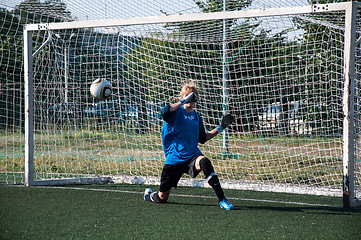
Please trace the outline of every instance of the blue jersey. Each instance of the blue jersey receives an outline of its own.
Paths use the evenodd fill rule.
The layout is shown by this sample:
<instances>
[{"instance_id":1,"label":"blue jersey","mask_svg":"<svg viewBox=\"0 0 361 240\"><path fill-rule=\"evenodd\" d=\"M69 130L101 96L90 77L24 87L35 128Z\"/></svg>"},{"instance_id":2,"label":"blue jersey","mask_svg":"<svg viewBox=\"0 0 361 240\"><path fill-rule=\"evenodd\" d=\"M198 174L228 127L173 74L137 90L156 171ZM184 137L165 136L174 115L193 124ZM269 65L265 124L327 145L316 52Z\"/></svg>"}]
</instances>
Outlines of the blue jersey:
<instances>
[{"instance_id":1,"label":"blue jersey","mask_svg":"<svg viewBox=\"0 0 361 240\"><path fill-rule=\"evenodd\" d=\"M183 106L179 108L175 111L171 112L169 110L170 105L166 105L162 110L162 115L164 122L165 120L162 131L162 139L164 152L166 157L165 164L176 165L184 164L184 163L193 158L202 154L198 147L198 142L205 143L206 139L206 135L205 130L202 119L195 111L189 113L185 110Z\"/></svg>"}]
</instances>

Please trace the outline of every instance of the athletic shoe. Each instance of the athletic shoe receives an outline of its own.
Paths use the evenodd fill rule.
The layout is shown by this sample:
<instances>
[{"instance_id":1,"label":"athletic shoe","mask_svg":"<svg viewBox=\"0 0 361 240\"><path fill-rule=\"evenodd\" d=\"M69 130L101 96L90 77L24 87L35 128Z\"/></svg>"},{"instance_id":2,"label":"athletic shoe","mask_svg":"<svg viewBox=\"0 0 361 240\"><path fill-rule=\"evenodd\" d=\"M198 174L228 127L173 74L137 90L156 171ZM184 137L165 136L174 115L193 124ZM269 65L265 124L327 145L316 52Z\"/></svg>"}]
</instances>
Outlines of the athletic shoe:
<instances>
[{"instance_id":1,"label":"athletic shoe","mask_svg":"<svg viewBox=\"0 0 361 240\"><path fill-rule=\"evenodd\" d=\"M144 192L143 200L144 199L146 201L151 201L150 196L152 192L151 188L146 188Z\"/></svg>"},{"instance_id":2,"label":"athletic shoe","mask_svg":"<svg viewBox=\"0 0 361 240\"><path fill-rule=\"evenodd\" d=\"M219 202L221 208L227 210L233 210L234 208L234 206L230 203L229 202L225 197L223 200Z\"/></svg>"}]
</instances>

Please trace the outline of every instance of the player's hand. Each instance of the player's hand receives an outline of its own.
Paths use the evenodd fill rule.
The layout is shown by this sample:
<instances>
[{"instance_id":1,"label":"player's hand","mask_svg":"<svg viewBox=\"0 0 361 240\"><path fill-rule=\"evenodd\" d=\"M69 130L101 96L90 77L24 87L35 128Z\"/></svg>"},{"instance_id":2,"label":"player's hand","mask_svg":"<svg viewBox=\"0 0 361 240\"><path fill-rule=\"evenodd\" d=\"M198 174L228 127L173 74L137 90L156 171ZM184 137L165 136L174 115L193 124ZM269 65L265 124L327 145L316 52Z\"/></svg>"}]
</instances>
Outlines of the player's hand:
<instances>
[{"instance_id":1,"label":"player's hand","mask_svg":"<svg viewBox=\"0 0 361 240\"><path fill-rule=\"evenodd\" d=\"M192 92L189 94L180 101L183 105L187 103L193 102L197 102L198 99L196 94L193 92Z\"/></svg>"},{"instance_id":2,"label":"player's hand","mask_svg":"<svg viewBox=\"0 0 361 240\"><path fill-rule=\"evenodd\" d=\"M216 128L218 132L221 132L226 128L232 123L235 121L235 117L231 114L229 113L227 113L222 117L221 124Z\"/></svg>"}]
</instances>

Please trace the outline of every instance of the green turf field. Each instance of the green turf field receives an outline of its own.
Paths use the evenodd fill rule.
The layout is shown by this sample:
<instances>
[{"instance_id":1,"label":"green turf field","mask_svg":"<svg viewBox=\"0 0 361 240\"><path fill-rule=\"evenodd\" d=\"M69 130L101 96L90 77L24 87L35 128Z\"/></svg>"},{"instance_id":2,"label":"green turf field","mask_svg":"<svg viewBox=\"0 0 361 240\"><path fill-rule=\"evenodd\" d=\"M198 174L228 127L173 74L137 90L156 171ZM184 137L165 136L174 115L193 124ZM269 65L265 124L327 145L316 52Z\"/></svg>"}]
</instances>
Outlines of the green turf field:
<instances>
[{"instance_id":1,"label":"green turf field","mask_svg":"<svg viewBox=\"0 0 361 240\"><path fill-rule=\"evenodd\" d=\"M231 190L225 190L229 200L237 208L233 211L227 211L220 209L214 196L212 189L180 187L172 192L169 204L157 204L146 202L141 197L146 185L128 185L110 184L104 185L57 187L34 187L28 188L21 186L0 186L0 239L136 239L329 239L361 239L361 211L346 211L341 208L342 200L337 198Z\"/></svg>"}]
</instances>

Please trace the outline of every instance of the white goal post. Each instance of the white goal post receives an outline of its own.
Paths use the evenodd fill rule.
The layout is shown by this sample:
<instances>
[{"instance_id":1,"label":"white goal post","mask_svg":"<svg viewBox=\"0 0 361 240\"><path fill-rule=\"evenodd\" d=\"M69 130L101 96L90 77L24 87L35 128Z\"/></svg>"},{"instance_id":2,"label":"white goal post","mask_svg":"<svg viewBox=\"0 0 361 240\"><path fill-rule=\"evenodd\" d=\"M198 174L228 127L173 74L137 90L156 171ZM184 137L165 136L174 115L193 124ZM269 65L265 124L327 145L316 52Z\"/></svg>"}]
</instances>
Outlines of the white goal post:
<instances>
[{"instance_id":1,"label":"white goal post","mask_svg":"<svg viewBox=\"0 0 361 240\"><path fill-rule=\"evenodd\" d=\"M361 35L359 4L355 2L345 2L295 7L277 8L120 19L65 22L26 25L24 29L25 125L25 186L117 182L158 184L163 158L160 136L162 123L157 114L159 108L177 96L180 83L186 80L195 80L200 87L201 97L196 110L202 114L207 130L214 128L224 111L228 110L236 116L237 122L222 135L201 148L211 158L224 186L231 188L342 196L345 208L361 206L361 167L360 134L361 120L359 116L361 84L356 75L360 74L360 56L356 54L357 40ZM105 102L96 102L89 94L90 83L99 77L107 78L113 85L113 96ZM193 186L206 186L201 178L194 180L186 177L181 180L181 184ZM35 39L44 39L34 46ZM228 22L229 28L222 25Z\"/></svg>"}]
</instances>

